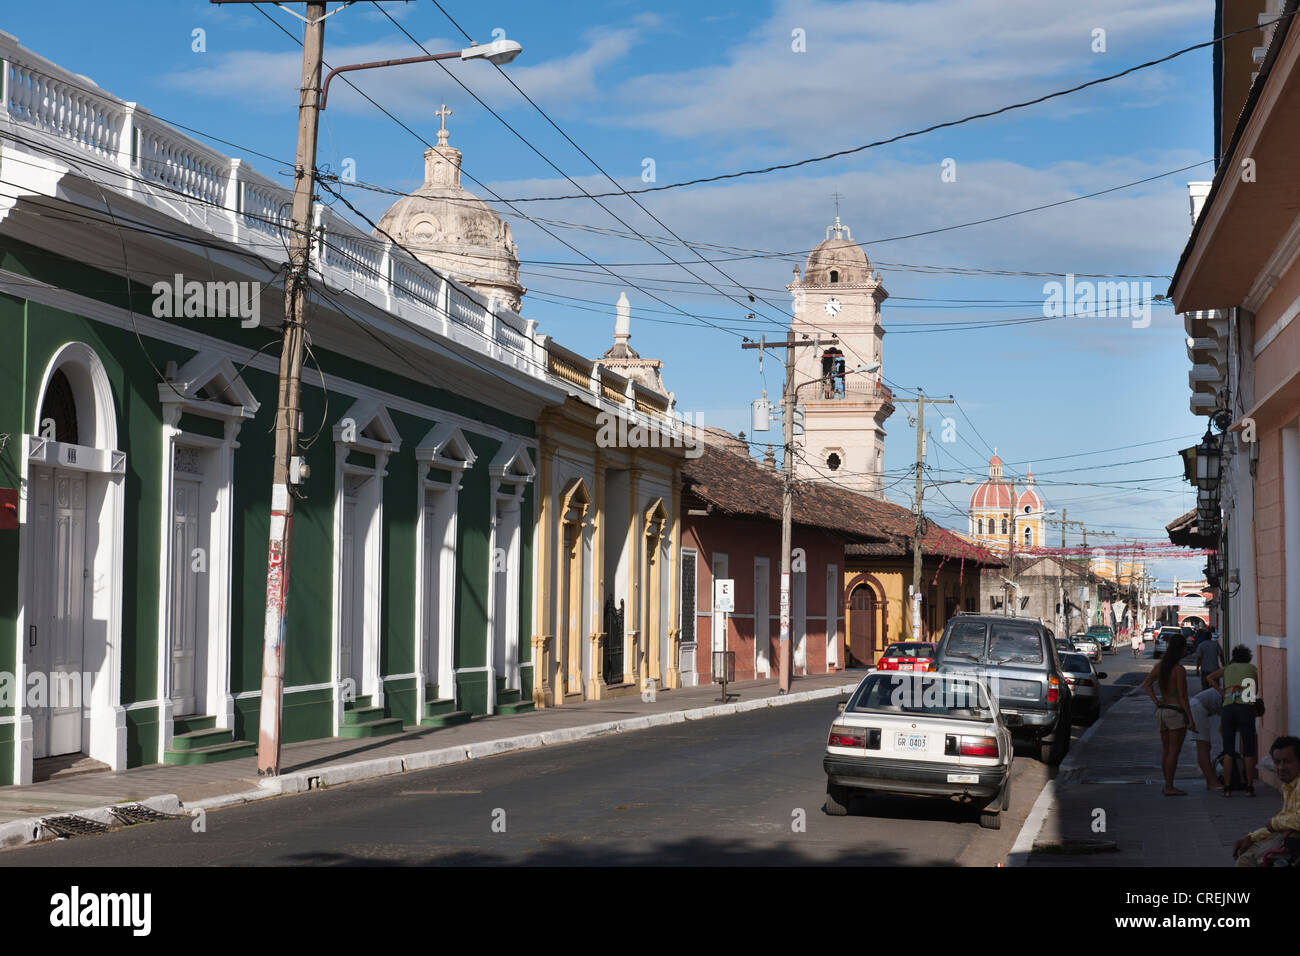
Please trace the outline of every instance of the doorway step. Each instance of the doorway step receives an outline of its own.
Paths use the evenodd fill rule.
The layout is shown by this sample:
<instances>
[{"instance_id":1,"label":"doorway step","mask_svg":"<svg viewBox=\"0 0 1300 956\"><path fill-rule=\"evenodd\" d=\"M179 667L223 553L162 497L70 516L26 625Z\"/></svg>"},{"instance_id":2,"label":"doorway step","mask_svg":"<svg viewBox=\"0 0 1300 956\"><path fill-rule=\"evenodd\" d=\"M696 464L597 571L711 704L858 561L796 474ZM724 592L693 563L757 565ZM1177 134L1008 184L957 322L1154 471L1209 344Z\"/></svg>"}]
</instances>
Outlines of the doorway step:
<instances>
[{"instance_id":1,"label":"doorway step","mask_svg":"<svg viewBox=\"0 0 1300 956\"><path fill-rule=\"evenodd\" d=\"M257 750L257 742L233 740L233 730L215 728L216 716L208 715L175 718L172 746L164 752L164 764L189 765L211 763L255 755Z\"/></svg>"},{"instance_id":2,"label":"doorway step","mask_svg":"<svg viewBox=\"0 0 1300 956\"><path fill-rule=\"evenodd\" d=\"M338 728L338 736L349 738L371 737L402 732L402 725L400 718L386 718L382 707L372 706L372 697L366 696L344 704L343 724Z\"/></svg>"},{"instance_id":3,"label":"doorway step","mask_svg":"<svg viewBox=\"0 0 1300 956\"><path fill-rule=\"evenodd\" d=\"M472 712L455 709L455 703L453 699L433 699L434 689L430 687L427 692L428 697L425 704L425 713L420 722L421 726L434 727L443 727L452 726L469 722L472 716Z\"/></svg>"},{"instance_id":4,"label":"doorway step","mask_svg":"<svg viewBox=\"0 0 1300 956\"><path fill-rule=\"evenodd\" d=\"M526 713L534 710L534 703L530 700L521 700L521 692L517 689L505 689L505 678L496 678L496 712L500 714L517 714Z\"/></svg>"}]
</instances>

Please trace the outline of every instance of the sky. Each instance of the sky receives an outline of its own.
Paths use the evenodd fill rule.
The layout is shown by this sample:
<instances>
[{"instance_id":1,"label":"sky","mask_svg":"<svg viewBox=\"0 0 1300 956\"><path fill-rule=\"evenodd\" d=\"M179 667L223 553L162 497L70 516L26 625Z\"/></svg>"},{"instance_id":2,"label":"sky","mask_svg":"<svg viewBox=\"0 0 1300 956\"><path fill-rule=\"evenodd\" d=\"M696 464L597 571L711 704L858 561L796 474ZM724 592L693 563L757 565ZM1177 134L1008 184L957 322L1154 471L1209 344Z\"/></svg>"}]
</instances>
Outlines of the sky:
<instances>
[{"instance_id":1,"label":"sky","mask_svg":"<svg viewBox=\"0 0 1300 956\"><path fill-rule=\"evenodd\" d=\"M682 411L734 432L748 429L751 399L780 393L780 366L739 347L746 337L780 337L792 307L785 284L839 212L885 282L883 376L899 398L916 390L959 402L928 410L927 483L984 477L993 447L1017 476L1032 466L1047 507L1089 526L1089 544L1169 543L1163 526L1196 504L1175 451L1196 443L1206 425L1190 413L1183 321L1158 300L1144 317L1045 312L1053 275L1132 276L1142 301L1164 293L1191 228L1187 183L1213 176L1211 59L1208 47L1067 96L796 168L629 196L493 204L512 226L523 267L524 315L572 350L597 357L610 345L619 291L632 300L632 347L664 362L663 377ZM638 189L789 163L869 144L1079 85L1212 38L1214 0L1100 0L1045 4L1037 0L818 0L543 4L419 0L340 7L325 26L327 64L346 64L440 52L504 36L524 47L506 71L533 104L487 63L420 64L354 74L355 84L393 116L336 83L320 125L319 167L356 170L347 199L376 220L395 197L362 186L411 191L422 182L424 149L436 139L438 106L447 103L452 144L464 152L465 186L483 198L521 199ZM5 7L0 27L34 51L283 182L294 158L302 23L281 7L199 2L54 0ZM911 506L916 435L901 404L886 425L885 481L890 499ZM925 512L941 524L963 530L970 488L955 483L926 492ZM1203 558L1154 561L1161 582L1198 576ZM780 442L776 431L749 437Z\"/></svg>"}]
</instances>

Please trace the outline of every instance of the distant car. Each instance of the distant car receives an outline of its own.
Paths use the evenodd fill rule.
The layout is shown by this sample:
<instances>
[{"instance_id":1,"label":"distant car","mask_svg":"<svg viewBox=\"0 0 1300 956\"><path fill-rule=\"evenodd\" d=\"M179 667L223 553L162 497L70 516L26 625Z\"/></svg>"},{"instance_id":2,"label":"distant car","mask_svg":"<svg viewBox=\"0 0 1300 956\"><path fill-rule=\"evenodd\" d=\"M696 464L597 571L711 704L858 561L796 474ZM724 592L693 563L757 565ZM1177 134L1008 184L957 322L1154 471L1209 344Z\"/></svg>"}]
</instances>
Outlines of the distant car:
<instances>
[{"instance_id":1,"label":"distant car","mask_svg":"<svg viewBox=\"0 0 1300 956\"><path fill-rule=\"evenodd\" d=\"M1164 627L1157 632L1154 639L1153 654L1153 658L1161 658L1167 649L1168 642L1169 638L1175 635L1182 635L1181 629L1176 627Z\"/></svg>"},{"instance_id":2,"label":"distant car","mask_svg":"<svg viewBox=\"0 0 1300 956\"><path fill-rule=\"evenodd\" d=\"M826 813L831 816L846 816L854 794L875 792L950 799L979 808L981 827L1000 829L1001 812L1009 808L1013 751L1012 736L1000 717L997 703L984 680L967 676L936 674L893 674L876 671L866 675L831 725L823 763L827 778Z\"/></svg>"},{"instance_id":3,"label":"distant car","mask_svg":"<svg viewBox=\"0 0 1300 956\"><path fill-rule=\"evenodd\" d=\"M934 656L935 644L931 642L906 641L893 643L886 649L876 664L878 670L912 672L926 672Z\"/></svg>"},{"instance_id":4,"label":"distant car","mask_svg":"<svg viewBox=\"0 0 1300 956\"><path fill-rule=\"evenodd\" d=\"M1072 653L1078 651L1074 644L1069 638L1057 637L1055 641L1058 652Z\"/></svg>"},{"instance_id":5,"label":"distant car","mask_svg":"<svg viewBox=\"0 0 1300 956\"><path fill-rule=\"evenodd\" d=\"M1094 625L1088 629L1088 635L1094 639L1103 652L1118 653L1115 645L1114 632L1109 626L1103 625Z\"/></svg>"},{"instance_id":6,"label":"distant car","mask_svg":"<svg viewBox=\"0 0 1300 956\"><path fill-rule=\"evenodd\" d=\"M1106 672L1098 672L1086 656L1078 653L1065 653L1060 656L1062 670L1073 694L1073 702L1072 715L1088 724L1095 722L1099 717L1102 703L1100 682L1107 677Z\"/></svg>"},{"instance_id":7,"label":"distant car","mask_svg":"<svg viewBox=\"0 0 1300 956\"><path fill-rule=\"evenodd\" d=\"M1092 661L1101 661L1101 649L1095 640L1088 635L1084 634L1074 635L1072 639L1075 651L1082 654Z\"/></svg>"}]
</instances>

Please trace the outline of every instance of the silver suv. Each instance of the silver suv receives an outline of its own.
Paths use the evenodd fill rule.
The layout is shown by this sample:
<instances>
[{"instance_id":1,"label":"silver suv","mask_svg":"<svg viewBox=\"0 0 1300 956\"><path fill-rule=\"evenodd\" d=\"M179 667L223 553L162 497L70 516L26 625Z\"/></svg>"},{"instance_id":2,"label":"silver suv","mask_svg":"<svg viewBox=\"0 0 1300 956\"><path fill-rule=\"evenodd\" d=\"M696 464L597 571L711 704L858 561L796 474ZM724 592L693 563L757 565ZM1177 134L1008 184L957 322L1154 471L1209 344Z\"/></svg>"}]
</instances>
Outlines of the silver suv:
<instances>
[{"instance_id":1,"label":"silver suv","mask_svg":"<svg viewBox=\"0 0 1300 956\"><path fill-rule=\"evenodd\" d=\"M1071 693L1059 660L1052 632L1040 621L1010 616L959 613L947 623L930 669L943 673L974 675L986 682L997 700L1002 719L1015 736L1033 740L1038 747L1041 762L1059 764L1069 749L1071 726Z\"/></svg>"}]
</instances>

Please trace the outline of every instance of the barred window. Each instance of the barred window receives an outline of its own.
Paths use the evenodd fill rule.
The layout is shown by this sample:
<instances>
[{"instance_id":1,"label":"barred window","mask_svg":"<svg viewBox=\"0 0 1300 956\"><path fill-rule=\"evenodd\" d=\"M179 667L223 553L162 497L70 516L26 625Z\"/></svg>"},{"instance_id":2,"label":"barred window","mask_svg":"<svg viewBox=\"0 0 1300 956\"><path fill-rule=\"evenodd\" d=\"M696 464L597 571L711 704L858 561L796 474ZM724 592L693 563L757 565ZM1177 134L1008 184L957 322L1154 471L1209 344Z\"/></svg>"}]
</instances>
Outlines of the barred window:
<instances>
[{"instance_id":1,"label":"barred window","mask_svg":"<svg viewBox=\"0 0 1300 956\"><path fill-rule=\"evenodd\" d=\"M696 641L696 612L697 552L684 549L681 553L681 642L692 642Z\"/></svg>"}]
</instances>

